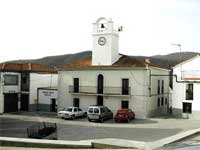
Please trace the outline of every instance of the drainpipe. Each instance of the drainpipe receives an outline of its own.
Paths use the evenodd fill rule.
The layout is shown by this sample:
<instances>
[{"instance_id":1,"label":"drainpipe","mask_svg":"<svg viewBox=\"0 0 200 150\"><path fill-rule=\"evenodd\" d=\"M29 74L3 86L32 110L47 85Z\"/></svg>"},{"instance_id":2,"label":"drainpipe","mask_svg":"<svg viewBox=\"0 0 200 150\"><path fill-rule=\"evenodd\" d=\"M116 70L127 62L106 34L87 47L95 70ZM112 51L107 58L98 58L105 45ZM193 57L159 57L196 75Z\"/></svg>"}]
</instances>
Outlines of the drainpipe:
<instances>
[{"instance_id":1,"label":"drainpipe","mask_svg":"<svg viewBox=\"0 0 200 150\"><path fill-rule=\"evenodd\" d=\"M3 108L4 110L3 106L4 104L3 91L3 78L2 80L3 76L1 70L0 73L0 114L1 114L4 112Z\"/></svg>"}]
</instances>

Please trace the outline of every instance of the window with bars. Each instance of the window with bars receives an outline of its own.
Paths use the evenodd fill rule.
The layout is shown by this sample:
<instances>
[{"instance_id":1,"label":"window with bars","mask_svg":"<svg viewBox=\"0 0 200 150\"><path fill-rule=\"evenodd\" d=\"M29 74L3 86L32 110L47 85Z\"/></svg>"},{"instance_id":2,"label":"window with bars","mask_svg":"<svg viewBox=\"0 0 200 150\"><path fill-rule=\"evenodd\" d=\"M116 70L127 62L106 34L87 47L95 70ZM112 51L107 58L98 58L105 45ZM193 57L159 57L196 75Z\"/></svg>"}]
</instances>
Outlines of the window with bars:
<instances>
[{"instance_id":1,"label":"window with bars","mask_svg":"<svg viewBox=\"0 0 200 150\"><path fill-rule=\"evenodd\" d=\"M160 98L158 98L157 101L157 107L160 107Z\"/></svg>"},{"instance_id":2,"label":"window with bars","mask_svg":"<svg viewBox=\"0 0 200 150\"><path fill-rule=\"evenodd\" d=\"M186 100L193 100L193 84L186 84Z\"/></svg>"},{"instance_id":3,"label":"window with bars","mask_svg":"<svg viewBox=\"0 0 200 150\"><path fill-rule=\"evenodd\" d=\"M164 80L162 80L161 93L164 94Z\"/></svg>"},{"instance_id":4,"label":"window with bars","mask_svg":"<svg viewBox=\"0 0 200 150\"><path fill-rule=\"evenodd\" d=\"M183 102L183 113L190 113L191 115L192 111L192 104L191 103L187 103Z\"/></svg>"},{"instance_id":5,"label":"window with bars","mask_svg":"<svg viewBox=\"0 0 200 150\"><path fill-rule=\"evenodd\" d=\"M157 94L160 94L160 80L158 80L158 81L157 85L158 83L157 88Z\"/></svg>"},{"instance_id":6,"label":"window with bars","mask_svg":"<svg viewBox=\"0 0 200 150\"><path fill-rule=\"evenodd\" d=\"M129 107L129 101L121 101L121 108L124 109L128 109Z\"/></svg>"},{"instance_id":7,"label":"window with bars","mask_svg":"<svg viewBox=\"0 0 200 150\"><path fill-rule=\"evenodd\" d=\"M18 75L4 75L4 84L7 85L18 85Z\"/></svg>"},{"instance_id":8,"label":"window with bars","mask_svg":"<svg viewBox=\"0 0 200 150\"><path fill-rule=\"evenodd\" d=\"M73 101L73 106L75 107L79 107L79 98L74 98Z\"/></svg>"}]
</instances>

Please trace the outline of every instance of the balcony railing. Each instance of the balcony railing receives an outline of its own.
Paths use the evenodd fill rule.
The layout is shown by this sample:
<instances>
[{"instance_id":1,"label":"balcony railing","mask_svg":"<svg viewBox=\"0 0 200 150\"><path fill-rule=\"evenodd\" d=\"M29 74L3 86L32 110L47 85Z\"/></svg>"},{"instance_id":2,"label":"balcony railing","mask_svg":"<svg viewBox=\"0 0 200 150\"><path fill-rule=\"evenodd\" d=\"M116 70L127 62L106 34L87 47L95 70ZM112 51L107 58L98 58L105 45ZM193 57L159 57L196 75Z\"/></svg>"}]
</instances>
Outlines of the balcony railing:
<instances>
[{"instance_id":1,"label":"balcony railing","mask_svg":"<svg viewBox=\"0 0 200 150\"><path fill-rule=\"evenodd\" d=\"M73 85L69 85L69 93L78 94L85 94L100 95L125 95L123 96L129 95L129 96L131 95L130 88L131 90L130 86L128 89L124 90L122 90L122 87L104 87L103 89L103 93L98 93L97 87L93 86L79 86L79 91L74 91L74 87Z\"/></svg>"}]
</instances>

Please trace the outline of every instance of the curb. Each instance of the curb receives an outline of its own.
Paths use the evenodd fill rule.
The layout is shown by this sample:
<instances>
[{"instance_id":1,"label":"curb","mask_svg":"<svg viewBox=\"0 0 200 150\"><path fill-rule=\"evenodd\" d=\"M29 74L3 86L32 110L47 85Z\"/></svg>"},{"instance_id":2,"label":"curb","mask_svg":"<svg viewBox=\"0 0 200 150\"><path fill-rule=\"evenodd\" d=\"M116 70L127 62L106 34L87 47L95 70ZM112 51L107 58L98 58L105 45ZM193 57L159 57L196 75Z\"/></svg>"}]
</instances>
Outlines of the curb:
<instances>
[{"instance_id":1,"label":"curb","mask_svg":"<svg viewBox=\"0 0 200 150\"><path fill-rule=\"evenodd\" d=\"M91 145L91 143L86 141L85 142L77 141L71 141L53 140L34 139L20 138L2 137L0 137L0 145L3 146L23 147L40 148L62 148L81 149L85 149L92 148Z\"/></svg>"},{"instance_id":2,"label":"curb","mask_svg":"<svg viewBox=\"0 0 200 150\"><path fill-rule=\"evenodd\" d=\"M192 136L196 134L199 134L200 132L200 128L196 129L195 129L179 133L175 135L171 136L170 137L159 140L152 142L147 142L146 147L147 150L150 150L162 147L162 146L176 142L181 141L179 140L183 140Z\"/></svg>"}]
</instances>

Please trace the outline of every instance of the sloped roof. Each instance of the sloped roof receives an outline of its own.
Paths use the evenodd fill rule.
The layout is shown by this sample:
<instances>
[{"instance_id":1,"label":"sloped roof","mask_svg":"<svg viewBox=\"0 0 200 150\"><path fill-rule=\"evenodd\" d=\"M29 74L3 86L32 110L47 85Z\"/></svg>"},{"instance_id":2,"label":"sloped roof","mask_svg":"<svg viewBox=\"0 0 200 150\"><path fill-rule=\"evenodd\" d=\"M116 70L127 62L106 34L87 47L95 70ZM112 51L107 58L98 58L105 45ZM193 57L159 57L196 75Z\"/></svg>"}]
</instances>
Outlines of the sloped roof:
<instances>
[{"instance_id":1,"label":"sloped roof","mask_svg":"<svg viewBox=\"0 0 200 150\"><path fill-rule=\"evenodd\" d=\"M186 60L184 60L173 66L172 68L175 68L181 65L186 64L186 63L191 61L195 59L200 57L200 55L198 53L197 55L191 58L189 58Z\"/></svg>"},{"instance_id":2,"label":"sloped roof","mask_svg":"<svg viewBox=\"0 0 200 150\"><path fill-rule=\"evenodd\" d=\"M54 68L49 67L44 65L36 64L28 63L24 64L12 63L0 63L0 71L4 71L5 73L5 71L14 72L36 72L51 73L57 73L57 70Z\"/></svg>"},{"instance_id":3,"label":"sloped roof","mask_svg":"<svg viewBox=\"0 0 200 150\"><path fill-rule=\"evenodd\" d=\"M146 57L141 57L133 56L121 55L121 56L117 62L116 62L112 65L92 65L92 60L90 59L81 60L70 62L72 63L65 64L59 67L60 70L64 70L68 68L68 69L73 68L100 68L105 67L103 68L108 68L112 67L113 68L117 67L121 68L126 67L142 67L140 68L146 67L147 63L149 66L156 67L164 69L168 69L168 68L161 65L159 60L159 63L153 63L151 60L154 58ZM156 62L155 59L154 62ZM149 63L148 61L149 59Z\"/></svg>"}]
</instances>

